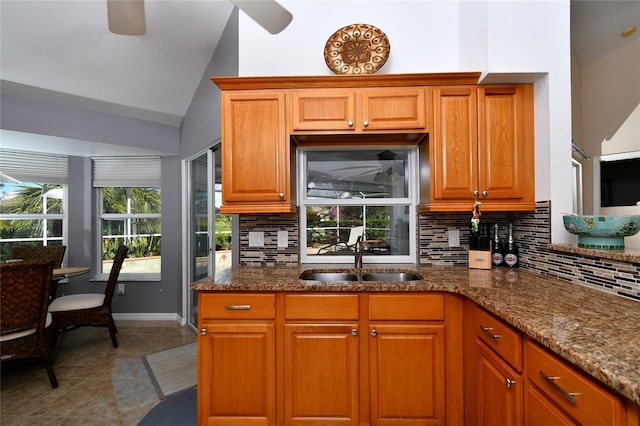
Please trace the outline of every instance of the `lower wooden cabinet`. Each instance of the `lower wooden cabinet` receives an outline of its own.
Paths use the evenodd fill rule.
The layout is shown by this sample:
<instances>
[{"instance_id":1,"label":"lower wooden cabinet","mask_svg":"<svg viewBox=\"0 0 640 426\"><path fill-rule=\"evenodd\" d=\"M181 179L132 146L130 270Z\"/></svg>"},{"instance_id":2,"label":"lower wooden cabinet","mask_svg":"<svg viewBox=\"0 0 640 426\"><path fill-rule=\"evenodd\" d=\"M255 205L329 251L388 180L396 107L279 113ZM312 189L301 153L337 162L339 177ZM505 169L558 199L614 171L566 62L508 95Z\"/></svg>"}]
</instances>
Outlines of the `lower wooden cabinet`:
<instances>
[{"instance_id":1,"label":"lower wooden cabinet","mask_svg":"<svg viewBox=\"0 0 640 426\"><path fill-rule=\"evenodd\" d=\"M275 339L275 324L240 324L232 323L226 324L204 323L201 328L207 332L199 341L199 348L198 425L275 425L275 392L276 386Z\"/></svg>"},{"instance_id":2,"label":"lower wooden cabinet","mask_svg":"<svg viewBox=\"0 0 640 426\"><path fill-rule=\"evenodd\" d=\"M452 426L499 425L551 426L559 425L618 426L640 426L640 407L618 395L474 303L453 296L434 293L303 293L237 293L201 292L199 296L198 385L198 425L289 426L301 425L406 426L448 425Z\"/></svg>"},{"instance_id":3,"label":"lower wooden cabinet","mask_svg":"<svg viewBox=\"0 0 640 426\"><path fill-rule=\"evenodd\" d=\"M525 344L526 362L526 369L528 380L528 393L532 393L555 409L556 418L573 422L568 424L575 424L593 426L620 426L625 425L625 408L622 400L604 387L536 343L529 341ZM537 414L528 412L528 419ZM535 407L527 407L527 411L533 411Z\"/></svg>"},{"instance_id":4,"label":"lower wooden cabinet","mask_svg":"<svg viewBox=\"0 0 640 426\"><path fill-rule=\"evenodd\" d=\"M344 325L336 324L313 324L285 325L284 330L285 357L284 373L285 425L316 425L320 424L357 425L359 417L359 360L358 327L357 323Z\"/></svg>"},{"instance_id":5,"label":"lower wooden cabinet","mask_svg":"<svg viewBox=\"0 0 640 426\"><path fill-rule=\"evenodd\" d=\"M527 407L525 421L525 426L534 426L538 425L551 426L574 426L578 425L559 409L545 396L534 386L533 387L528 381L525 385L525 404Z\"/></svg>"},{"instance_id":6,"label":"lower wooden cabinet","mask_svg":"<svg viewBox=\"0 0 640 426\"><path fill-rule=\"evenodd\" d=\"M359 334L359 294L285 294L283 298L284 318L284 350L283 363L284 425L359 425L359 355L360 351Z\"/></svg>"},{"instance_id":7,"label":"lower wooden cabinet","mask_svg":"<svg viewBox=\"0 0 640 426\"><path fill-rule=\"evenodd\" d=\"M478 339L476 343L477 354L476 367L477 391L477 424L485 426L501 425L508 426L522 425L523 413L523 385L522 376L516 372L497 354L490 349Z\"/></svg>"},{"instance_id":8,"label":"lower wooden cabinet","mask_svg":"<svg viewBox=\"0 0 640 426\"><path fill-rule=\"evenodd\" d=\"M445 296L440 294L290 294L264 295L233 293L200 293L199 313L198 425L372 425L398 425L417 426L462 424L462 383L461 345L454 328L448 330L445 319ZM450 310L454 324L461 324L461 303L452 303Z\"/></svg>"},{"instance_id":9,"label":"lower wooden cabinet","mask_svg":"<svg viewBox=\"0 0 640 426\"><path fill-rule=\"evenodd\" d=\"M488 425L562 426L567 425L602 426L638 426L639 422L637 405L625 400L570 364L474 303L467 300L465 304L464 350L465 362L465 426Z\"/></svg>"},{"instance_id":10,"label":"lower wooden cabinet","mask_svg":"<svg viewBox=\"0 0 640 426\"><path fill-rule=\"evenodd\" d=\"M276 349L275 294L206 294L200 293L199 298L198 324L200 333L198 340L198 376L197 413L198 425L276 426Z\"/></svg>"},{"instance_id":11,"label":"lower wooden cabinet","mask_svg":"<svg viewBox=\"0 0 640 426\"><path fill-rule=\"evenodd\" d=\"M445 386L445 325L401 324L386 324L376 323L369 326L370 425L444 425L446 417Z\"/></svg>"}]
</instances>

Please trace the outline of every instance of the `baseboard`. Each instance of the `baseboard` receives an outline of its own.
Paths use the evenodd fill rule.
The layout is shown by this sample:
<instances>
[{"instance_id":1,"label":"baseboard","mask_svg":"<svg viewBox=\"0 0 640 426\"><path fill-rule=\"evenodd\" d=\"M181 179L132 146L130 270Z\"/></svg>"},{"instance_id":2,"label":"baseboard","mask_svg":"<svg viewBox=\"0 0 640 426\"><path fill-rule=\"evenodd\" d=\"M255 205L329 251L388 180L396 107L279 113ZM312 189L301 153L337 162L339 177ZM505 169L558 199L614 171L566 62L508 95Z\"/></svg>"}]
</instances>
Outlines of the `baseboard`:
<instances>
[{"instance_id":1,"label":"baseboard","mask_svg":"<svg viewBox=\"0 0 640 426\"><path fill-rule=\"evenodd\" d=\"M175 321L182 324L182 318L179 314L175 313L112 313L114 320L131 320L152 321L154 320L159 321L168 320Z\"/></svg>"}]
</instances>

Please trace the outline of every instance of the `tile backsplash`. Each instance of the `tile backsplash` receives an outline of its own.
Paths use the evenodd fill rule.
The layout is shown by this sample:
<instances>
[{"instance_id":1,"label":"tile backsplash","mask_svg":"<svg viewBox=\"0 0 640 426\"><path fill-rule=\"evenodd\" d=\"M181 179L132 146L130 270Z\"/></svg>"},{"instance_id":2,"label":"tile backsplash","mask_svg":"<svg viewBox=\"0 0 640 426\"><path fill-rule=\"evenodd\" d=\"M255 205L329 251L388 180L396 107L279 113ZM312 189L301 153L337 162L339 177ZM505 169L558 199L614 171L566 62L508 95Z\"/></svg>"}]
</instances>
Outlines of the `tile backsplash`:
<instances>
[{"instance_id":1,"label":"tile backsplash","mask_svg":"<svg viewBox=\"0 0 640 426\"><path fill-rule=\"evenodd\" d=\"M537 202L536 212L493 213L487 212L482 214L481 220L491 223L498 223L502 240L506 238L508 224L512 222L514 237L520 250L520 267L538 273L565 281L589 286L625 297L640 301L640 264L588 257L570 253L550 252L548 248L551 233L550 216L550 201ZM240 215L240 265L270 265L295 264L299 263L298 218L295 214ZM418 215L418 242L419 264L424 265L457 265L466 266L468 262L468 247L471 213L429 213ZM264 247L249 247L249 232L264 232ZM448 231L452 228L460 231L460 247L449 247ZM278 231L287 231L287 247L278 247Z\"/></svg>"}]
</instances>

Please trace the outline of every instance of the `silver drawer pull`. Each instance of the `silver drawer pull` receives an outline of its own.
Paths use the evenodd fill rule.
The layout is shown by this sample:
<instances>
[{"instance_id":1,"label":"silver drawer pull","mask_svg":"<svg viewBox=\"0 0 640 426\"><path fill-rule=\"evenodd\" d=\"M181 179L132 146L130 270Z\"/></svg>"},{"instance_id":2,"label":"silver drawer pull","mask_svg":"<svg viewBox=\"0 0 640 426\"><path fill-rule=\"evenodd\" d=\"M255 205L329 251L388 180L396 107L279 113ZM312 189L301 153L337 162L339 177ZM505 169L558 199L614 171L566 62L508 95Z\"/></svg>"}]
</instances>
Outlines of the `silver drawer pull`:
<instances>
[{"instance_id":1,"label":"silver drawer pull","mask_svg":"<svg viewBox=\"0 0 640 426\"><path fill-rule=\"evenodd\" d=\"M485 333L490 336L493 340L496 340L501 337L501 335L495 334L491 331L494 329L490 327L486 327L482 325L480 325L480 327L483 331Z\"/></svg>"},{"instance_id":2,"label":"silver drawer pull","mask_svg":"<svg viewBox=\"0 0 640 426\"><path fill-rule=\"evenodd\" d=\"M512 379L508 378L505 378L505 383L507 388L511 388L512 386L516 384L516 381Z\"/></svg>"},{"instance_id":3,"label":"silver drawer pull","mask_svg":"<svg viewBox=\"0 0 640 426\"><path fill-rule=\"evenodd\" d=\"M557 391L561 394L570 402L575 405L577 401L576 400L575 395L579 395L581 393L569 392L561 388L555 381L561 378L557 376L549 376L544 373L541 369L539 375L550 385Z\"/></svg>"},{"instance_id":4,"label":"silver drawer pull","mask_svg":"<svg viewBox=\"0 0 640 426\"><path fill-rule=\"evenodd\" d=\"M226 305L225 308L225 310L249 310L251 309L251 305Z\"/></svg>"}]
</instances>

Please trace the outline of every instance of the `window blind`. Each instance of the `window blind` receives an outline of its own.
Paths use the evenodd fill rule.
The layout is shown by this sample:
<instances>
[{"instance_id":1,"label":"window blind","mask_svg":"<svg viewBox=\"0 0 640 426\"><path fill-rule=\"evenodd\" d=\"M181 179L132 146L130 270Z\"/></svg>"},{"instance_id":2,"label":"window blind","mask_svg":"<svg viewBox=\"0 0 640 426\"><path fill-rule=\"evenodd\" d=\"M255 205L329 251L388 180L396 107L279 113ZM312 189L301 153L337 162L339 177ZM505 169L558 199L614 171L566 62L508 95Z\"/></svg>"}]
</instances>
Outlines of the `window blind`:
<instances>
[{"instance_id":1,"label":"window blind","mask_svg":"<svg viewBox=\"0 0 640 426\"><path fill-rule=\"evenodd\" d=\"M94 187L161 187L161 161L160 157L146 157L96 157L92 158L92 178Z\"/></svg>"},{"instance_id":2,"label":"window blind","mask_svg":"<svg viewBox=\"0 0 640 426\"><path fill-rule=\"evenodd\" d=\"M56 184L64 184L68 183L68 160L66 156L14 150L0 150L0 180L3 182L20 183L24 182Z\"/></svg>"}]
</instances>

